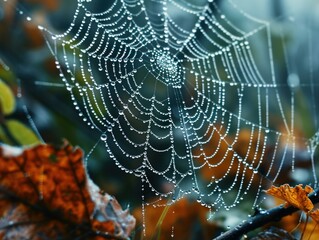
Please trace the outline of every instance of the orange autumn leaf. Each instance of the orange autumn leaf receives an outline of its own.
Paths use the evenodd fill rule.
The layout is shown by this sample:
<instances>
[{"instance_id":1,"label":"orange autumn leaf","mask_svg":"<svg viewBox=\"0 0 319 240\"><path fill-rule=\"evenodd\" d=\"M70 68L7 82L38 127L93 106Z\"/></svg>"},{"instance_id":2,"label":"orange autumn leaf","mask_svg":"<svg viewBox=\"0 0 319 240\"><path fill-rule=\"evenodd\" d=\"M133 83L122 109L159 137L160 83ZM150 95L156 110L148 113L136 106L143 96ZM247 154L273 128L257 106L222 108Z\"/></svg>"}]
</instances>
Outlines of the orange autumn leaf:
<instances>
[{"instance_id":1,"label":"orange autumn leaf","mask_svg":"<svg viewBox=\"0 0 319 240\"><path fill-rule=\"evenodd\" d=\"M79 149L75 149L66 144L62 149L56 149L49 145L40 145L23 151L5 146L0 146L0 215L1 219L0 228L0 239L72 239L81 238L98 240L97 239L120 239L127 238L135 225L135 220L127 211L123 211L117 201L107 194L102 195L98 187L88 179L83 164L83 152Z\"/></svg>"},{"instance_id":2,"label":"orange autumn leaf","mask_svg":"<svg viewBox=\"0 0 319 240\"><path fill-rule=\"evenodd\" d=\"M286 201L286 207L290 206L290 205L300 209L306 212L307 213L311 211L314 207L313 203L311 201L308 197L309 192L310 193L314 191L313 190L310 186L306 185L304 189L301 184L298 185L294 187L290 187L287 183L278 187L273 186L265 192L268 194Z\"/></svg>"}]
</instances>

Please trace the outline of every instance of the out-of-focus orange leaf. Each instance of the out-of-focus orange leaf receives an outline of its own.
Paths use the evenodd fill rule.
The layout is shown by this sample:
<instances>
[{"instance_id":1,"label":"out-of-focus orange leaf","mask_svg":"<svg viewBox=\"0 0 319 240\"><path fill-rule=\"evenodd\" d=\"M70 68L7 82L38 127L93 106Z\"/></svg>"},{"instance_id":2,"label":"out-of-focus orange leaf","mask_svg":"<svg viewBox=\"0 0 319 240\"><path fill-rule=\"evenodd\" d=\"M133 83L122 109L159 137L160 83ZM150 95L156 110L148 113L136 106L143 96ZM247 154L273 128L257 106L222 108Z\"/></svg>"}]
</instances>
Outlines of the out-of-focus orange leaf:
<instances>
[{"instance_id":1,"label":"out-of-focus orange leaf","mask_svg":"<svg viewBox=\"0 0 319 240\"><path fill-rule=\"evenodd\" d=\"M319 209L317 209L315 210L310 212L310 216L314 222L315 221L318 225L319 223Z\"/></svg>"},{"instance_id":2,"label":"out-of-focus orange leaf","mask_svg":"<svg viewBox=\"0 0 319 240\"><path fill-rule=\"evenodd\" d=\"M205 162L209 163L213 165L216 164L216 159L224 159L218 165L217 167L205 167L201 168L201 175L205 181L211 181L213 175L215 179L223 178L226 174L235 176L238 172L238 169L244 165L239 161L244 159L244 162L256 166L256 159L260 159L262 156L262 151L264 142L264 138L263 134L257 131L253 131L246 129L240 131L237 136L228 136L228 138L222 138L225 134L225 129L216 125L215 129L211 129L208 134L212 134L209 141L200 148L193 148L193 155L200 157L195 158L197 163L201 165L205 164ZM250 181L250 175L253 170L248 168L247 171L251 173L247 175L247 181ZM231 143L234 142L232 151L229 151L229 143ZM214 155L214 157L209 159L205 158L205 155L210 156ZM233 140L237 138L236 142ZM260 181L256 181L258 184Z\"/></svg>"},{"instance_id":3,"label":"out-of-focus orange leaf","mask_svg":"<svg viewBox=\"0 0 319 240\"><path fill-rule=\"evenodd\" d=\"M44 46L45 45L45 41L43 36L42 34L36 25L30 22L25 22L24 24L24 28L26 35L28 47L33 48L40 48Z\"/></svg>"},{"instance_id":4,"label":"out-of-focus orange leaf","mask_svg":"<svg viewBox=\"0 0 319 240\"><path fill-rule=\"evenodd\" d=\"M319 224L313 221L309 221L308 223L302 222L299 227L300 232L303 232L303 236L302 239L309 240L318 240L319 238ZM305 225L306 223L306 227L305 229Z\"/></svg>"},{"instance_id":5,"label":"out-of-focus orange leaf","mask_svg":"<svg viewBox=\"0 0 319 240\"><path fill-rule=\"evenodd\" d=\"M60 3L60 1L58 0L25 0L25 2L30 3L36 4L40 4L44 6L47 10L53 11L57 9Z\"/></svg>"},{"instance_id":6,"label":"out-of-focus orange leaf","mask_svg":"<svg viewBox=\"0 0 319 240\"><path fill-rule=\"evenodd\" d=\"M286 216L282 218L278 226L283 229L291 233L292 232L298 232L298 234L302 234L304 232L302 240L303 239L315 240L319 239L319 209L315 209L317 210L311 210L308 214L312 219L312 221L307 221L307 225L304 218L302 221L300 218L300 212L294 212L293 214ZM281 204L285 201L276 197L275 201L276 203ZM317 229L316 224L318 224L318 228Z\"/></svg>"},{"instance_id":7,"label":"out-of-focus orange leaf","mask_svg":"<svg viewBox=\"0 0 319 240\"><path fill-rule=\"evenodd\" d=\"M300 212L298 211L295 212L289 215L283 217L280 222L279 222L274 226L284 229L289 232L293 231L297 227L300 222ZM286 203L284 200L278 198L274 198L274 205L280 205Z\"/></svg>"},{"instance_id":8,"label":"out-of-focus orange leaf","mask_svg":"<svg viewBox=\"0 0 319 240\"><path fill-rule=\"evenodd\" d=\"M55 59L52 57L48 58L47 58L44 63L44 67L46 71L50 74L54 75L58 75L59 74L59 70L56 68Z\"/></svg>"},{"instance_id":9,"label":"out-of-focus orange leaf","mask_svg":"<svg viewBox=\"0 0 319 240\"><path fill-rule=\"evenodd\" d=\"M265 192L268 194L274 196L283 200L286 201L286 207L291 206L293 206L302 210L308 213L314 208L314 206L310 199L308 198L308 194L314 191L313 190L310 186L306 185L304 189L301 184L298 185L294 187L290 187L287 183L278 187L273 186Z\"/></svg>"},{"instance_id":10,"label":"out-of-focus orange leaf","mask_svg":"<svg viewBox=\"0 0 319 240\"><path fill-rule=\"evenodd\" d=\"M102 195L98 187L88 179L83 165L83 155L81 149L76 149L66 144L62 149L56 149L49 145L40 145L23 151L5 146L0 147L0 215L1 219L0 228L0 239L73 239L77 238L86 239L103 239L113 237L112 239L126 239L135 225L135 220L127 211L123 211L115 199L106 194Z\"/></svg>"},{"instance_id":11,"label":"out-of-focus orange leaf","mask_svg":"<svg viewBox=\"0 0 319 240\"><path fill-rule=\"evenodd\" d=\"M219 234L217 225L208 221L207 222L208 209L196 201L192 201L186 198L184 198L169 206L167 206L165 201L157 202L157 204L162 204L167 207L154 207L150 205L146 206L144 220L146 225L145 230L145 236L142 236L141 239L154 239L158 240L177 239L184 239L182 240L192 239L193 234L200 234L202 240L211 239ZM141 208L134 210L134 216L136 216L138 222L141 226L143 222ZM138 236L134 239L139 239ZM162 222L159 222L161 218ZM197 232L194 232L195 228Z\"/></svg>"},{"instance_id":12,"label":"out-of-focus orange leaf","mask_svg":"<svg viewBox=\"0 0 319 240\"><path fill-rule=\"evenodd\" d=\"M261 232L255 237L250 240L294 240L295 238L291 236L288 232L283 229L278 228L274 227L272 227L268 229Z\"/></svg>"}]
</instances>

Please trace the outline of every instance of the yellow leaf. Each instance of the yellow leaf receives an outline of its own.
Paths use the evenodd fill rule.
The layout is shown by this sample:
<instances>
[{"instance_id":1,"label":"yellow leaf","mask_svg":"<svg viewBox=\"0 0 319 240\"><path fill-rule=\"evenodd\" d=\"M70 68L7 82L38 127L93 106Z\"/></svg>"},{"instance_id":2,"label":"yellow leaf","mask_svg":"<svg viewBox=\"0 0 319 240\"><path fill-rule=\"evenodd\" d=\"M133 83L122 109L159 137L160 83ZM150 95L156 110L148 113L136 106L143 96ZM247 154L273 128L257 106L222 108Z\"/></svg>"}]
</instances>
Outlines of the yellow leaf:
<instances>
[{"instance_id":1,"label":"yellow leaf","mask_svg":"<svg viewBox=\"0 0 319 240\"><path fill-rule=\"evenodd\" d=\"M308 198L308 194L314 191L313 190L310 186L307 185L303 190L302 184L300 184L294 187L290 187L288 184L284 184L279 187L272 186L269 190L266 191L266 193L273 196L281 199L287 202L285 207L289 206L293 206L302 210L308 213L314 208L314 206L310 199Z\"/></svg>"},{"instance_id":2,"label":"yellow leaf","mask_svg":"<svg viewBox=\"0 0 319 240\"><path fill-rule=\"evenodd\" d=\"M30 129L25 125L16 120L8 120L7 119L6 124L10 132L15 139L22 145L31 145L33 144L40 143L39 139L37 137L33 132L31 129Z\"/></svg>"},{"instance_id":3,"label":"yellow leaf","mask_svg":"<svg viewBox=\"0 0 319 240\"><path fill-rule=\"evenodd\" d=\"M0 109L4 115L8 115L12 113L14 111L15 107L15 99L14 95L12 91L7 84L5 84L0 78Z\"/></svg>"}]
</instances>

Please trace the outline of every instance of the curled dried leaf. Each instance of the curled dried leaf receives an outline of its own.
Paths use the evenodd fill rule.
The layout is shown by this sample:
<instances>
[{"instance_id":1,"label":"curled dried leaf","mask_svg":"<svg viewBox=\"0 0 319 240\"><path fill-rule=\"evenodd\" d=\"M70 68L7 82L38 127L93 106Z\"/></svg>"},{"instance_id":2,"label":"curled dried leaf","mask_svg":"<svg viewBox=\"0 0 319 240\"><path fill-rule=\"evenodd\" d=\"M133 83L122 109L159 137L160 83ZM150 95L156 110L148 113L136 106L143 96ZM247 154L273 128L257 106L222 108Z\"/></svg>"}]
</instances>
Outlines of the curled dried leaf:
<instances>
[{"instance_id":1,"label":"curled dried leaf","mask_svg":"<svg viewBox=\"0 0 319 240\"><path fill-rule=\"evenodd\" d=\"M278 187L273 186L265 192L268 194L286 201L286 207L291 206L293 206L302 210L308 213L314 208L314 206L308 196L309 193L313 192L313 190L310 186L306 185L304 189L301 184L298 185L294 187L290 187L287 183Z\"/></svg>"}]
</instances>

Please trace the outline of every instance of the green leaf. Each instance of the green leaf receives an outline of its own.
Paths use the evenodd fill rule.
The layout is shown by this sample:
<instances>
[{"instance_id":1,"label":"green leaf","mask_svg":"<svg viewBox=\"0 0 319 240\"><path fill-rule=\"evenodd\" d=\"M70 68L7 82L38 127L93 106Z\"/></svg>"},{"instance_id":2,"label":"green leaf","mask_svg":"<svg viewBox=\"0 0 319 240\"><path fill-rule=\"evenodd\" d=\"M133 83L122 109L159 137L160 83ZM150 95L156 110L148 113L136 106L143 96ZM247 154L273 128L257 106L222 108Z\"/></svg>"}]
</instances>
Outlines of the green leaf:
<instances>
[{"instance_id":1,"label":"green leaf","mask_svg":"<svg viewBox=\"0 0 319 240\"><path fill-rule=\"evenodd\" d=\"M17 141L22 145L29 145L39 143L41 142L39 140L32 130L22 123L16 120L7 120L6 123L6 125L12 136Z\"/></svg>"},{"instance_id":2,"label":"green leaf","mask_svg":"<svg viewBox=\"0 0 319 240\"><path fill-rule=\"evenodd\" d=\"M0 108L2 112L2 114L7 115L11 114L14 111L15 107L15 97L12 91L8 85L0 79Z\"/></svg>"}]
</instances>

